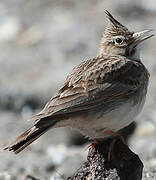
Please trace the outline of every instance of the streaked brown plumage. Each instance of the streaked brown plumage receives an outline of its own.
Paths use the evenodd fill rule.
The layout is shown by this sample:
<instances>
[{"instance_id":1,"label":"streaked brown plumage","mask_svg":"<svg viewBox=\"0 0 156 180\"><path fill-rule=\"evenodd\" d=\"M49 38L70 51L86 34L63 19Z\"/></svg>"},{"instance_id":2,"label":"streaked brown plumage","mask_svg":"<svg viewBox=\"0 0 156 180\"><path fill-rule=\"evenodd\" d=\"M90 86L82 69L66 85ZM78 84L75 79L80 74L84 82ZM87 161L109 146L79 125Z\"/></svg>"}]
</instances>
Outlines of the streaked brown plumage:
<instances>
[{"instance_id":1,"label":"streaked brown plumage","mask_svg":"<svg viewBox=\"0 0 156 180\"><path fill-rule=\"evenodd\" d=\"M17 138L13 143L3 149L18 153L48 130L52 128L63 127L68 126L78 130L85 135L92 139L100 139L109 136L108 131L112 131L116 132L130 124L135 116L140 112L144 104L147 90L149 75L147 70L140 60L137 49L139 43L153 36L154 35L145 36L150 30L139 32L141 33L135 33L130 31L116 20L114 18L107 10L106 13L109 20L109 25L106 29L101 40L99 53L97 57L83 62L72 70L66 79L65 83L55 96L49 101L41 112L33 117L34 125Z\"/></svg>"}]
</instances>

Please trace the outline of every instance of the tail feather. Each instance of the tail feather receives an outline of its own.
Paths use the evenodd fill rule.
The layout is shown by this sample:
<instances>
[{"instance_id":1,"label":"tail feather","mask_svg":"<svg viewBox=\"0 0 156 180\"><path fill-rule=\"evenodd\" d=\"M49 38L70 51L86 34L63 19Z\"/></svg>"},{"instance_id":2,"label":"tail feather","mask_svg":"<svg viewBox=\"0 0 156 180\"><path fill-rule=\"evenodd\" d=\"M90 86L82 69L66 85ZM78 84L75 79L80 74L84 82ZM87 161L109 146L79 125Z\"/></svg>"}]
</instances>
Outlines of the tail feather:
<instances>
[{"instance_id":1,"label":"tail feather","mask_svg":"<svg viewBox=\"0 0 156 180\"><path fill-rule=\"evenodd\" d=\"M22 134L11 144L3 148L5 149L3 150L7 150L12 151L16 154L18 154L20 152L26 147L41 136L42 135L49 130L50 127L45 127L41 128L34 126L32 127L27 130Z\"/></svg>"},{"instance_id":2,"label":"tail feather","mask_svg":"<svg viewBox=\"0 0 156 180\"><path fill-rule=\"evenodd\" d=\"M14 142L9 145L5 147L4 146L4 150L12 151L16 154L17 154L22 151L22 150L33 142L46 132L58 122L56 121L51 119L47 117L48 118L39 119L41 120L36 121L34 125L19 136L17 138Z\"/></svg>"}]
</instances>

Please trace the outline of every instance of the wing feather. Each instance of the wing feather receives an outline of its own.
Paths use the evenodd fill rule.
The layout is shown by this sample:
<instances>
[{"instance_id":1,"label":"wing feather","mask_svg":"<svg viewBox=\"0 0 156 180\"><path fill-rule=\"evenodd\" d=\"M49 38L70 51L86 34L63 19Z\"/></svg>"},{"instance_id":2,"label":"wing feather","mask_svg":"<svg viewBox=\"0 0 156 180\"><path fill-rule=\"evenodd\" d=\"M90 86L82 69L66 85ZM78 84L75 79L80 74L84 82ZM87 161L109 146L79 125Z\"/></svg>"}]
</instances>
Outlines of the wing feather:
<instances>
[{"instance_id":1,"label":"wing feather","mask_svg":"<svg viewBox=\"0 0 156 180\"><path fill-rule=\"evenodd\" d=\"M114 101L117 99L127 98L133 94L140 86L141 81L139 81L145 68L141 63L130 60L120 56L102 56L91 60L85 61L75 68L73 70L68 76L64 85L55 96L48 102L43 110L39 114L35 115L32 119L36 120L44 117L77 112L88 110L97 107L101 104L106 106L110 101ZM140 66L143 69L140 72Z\"/></svg>"}]
</instances>

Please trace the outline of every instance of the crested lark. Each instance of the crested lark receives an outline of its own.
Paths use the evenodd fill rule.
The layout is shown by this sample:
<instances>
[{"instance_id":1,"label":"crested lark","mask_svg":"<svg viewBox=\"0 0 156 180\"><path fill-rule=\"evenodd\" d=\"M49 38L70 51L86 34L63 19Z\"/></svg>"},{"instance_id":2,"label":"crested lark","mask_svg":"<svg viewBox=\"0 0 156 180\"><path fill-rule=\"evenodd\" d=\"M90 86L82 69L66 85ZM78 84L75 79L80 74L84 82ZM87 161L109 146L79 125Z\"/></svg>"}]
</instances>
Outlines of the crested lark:
<instances>
[{"instance_id":1,"label":"crested lark","mask_svg":"<svg viewBox=\"0 0 156 180\"><path fill-rule=\"evenodd\" d=\"M22 134L11 144L3 149L18 153L51 128L64 127L72 127L91 139L100 139L108 137L114 132L114 134L121 129L129 125L140 112L144 104L148 86L149 74L146 68L141 62L138 47L139 44L145 40L153 36L154 35L146 35L152 30L147 30L135 33L129 30L115 19L107 10L106 14L109 21L109 25L104 32L100 45L99 53L97 57L83 62L72 70L72 72L68 75L64 84L54 97L52 97L41 112L33 117L32 119L34 123L32 127L27 130Z\"/></svg>"}]
</instances>

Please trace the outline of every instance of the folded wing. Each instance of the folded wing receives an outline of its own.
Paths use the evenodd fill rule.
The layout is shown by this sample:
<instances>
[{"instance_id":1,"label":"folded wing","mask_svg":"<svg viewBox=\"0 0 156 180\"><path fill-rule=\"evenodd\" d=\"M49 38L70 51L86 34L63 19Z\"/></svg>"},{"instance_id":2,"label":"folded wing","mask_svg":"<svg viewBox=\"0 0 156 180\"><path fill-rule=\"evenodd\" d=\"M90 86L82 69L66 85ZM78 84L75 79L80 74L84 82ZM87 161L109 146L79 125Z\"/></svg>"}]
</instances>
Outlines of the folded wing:
<instances>
[{"instance_id":1,"label":"folded wing","mask_svg":"<svg viewBox=\"0 0 156 180\"><path fill-rule=\"evenodd\" d=\"M140 87L141 83L140 79L144 78L142 72L144 72L144 67L141 63L130 60L120 56L101 56L103 57L98 57L92 60L85 61L75 68L73 70L69 75L66 80L65 84L53 98L48 102L43 110L31 119L36 120L49 116L55 116L68 114L72 115L72 113L89 110L96 107L101 103L107 106L107 102L108 103L116 98L120 99L127 98L131 95ZM139 70L141 65L142 71ZM148 74L144 75L148 77Z\"/></svg>"}]
</instances>

